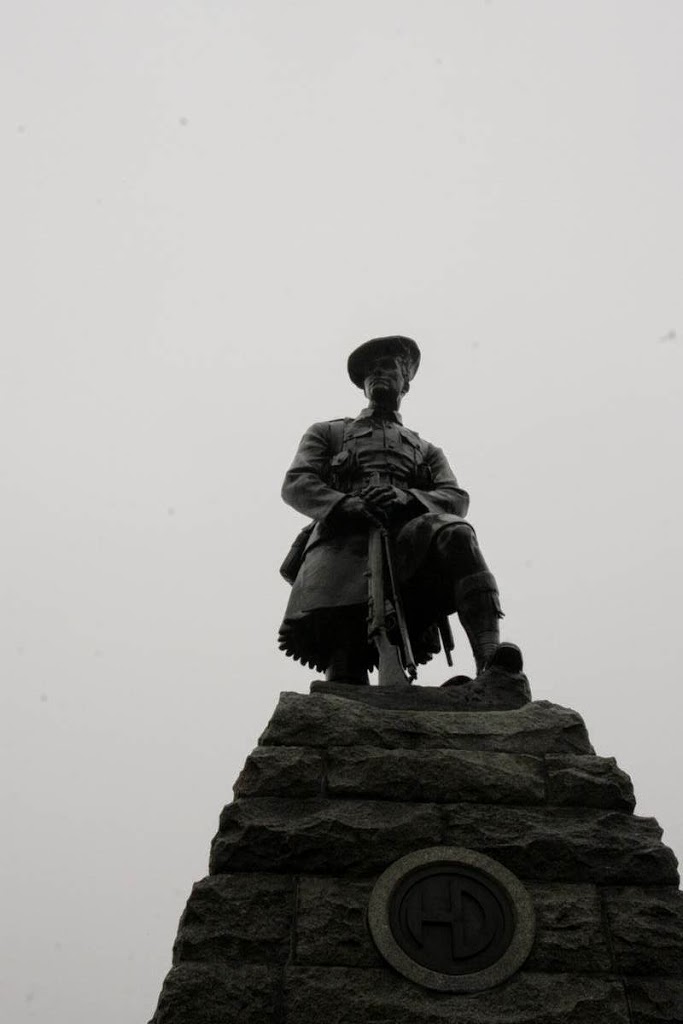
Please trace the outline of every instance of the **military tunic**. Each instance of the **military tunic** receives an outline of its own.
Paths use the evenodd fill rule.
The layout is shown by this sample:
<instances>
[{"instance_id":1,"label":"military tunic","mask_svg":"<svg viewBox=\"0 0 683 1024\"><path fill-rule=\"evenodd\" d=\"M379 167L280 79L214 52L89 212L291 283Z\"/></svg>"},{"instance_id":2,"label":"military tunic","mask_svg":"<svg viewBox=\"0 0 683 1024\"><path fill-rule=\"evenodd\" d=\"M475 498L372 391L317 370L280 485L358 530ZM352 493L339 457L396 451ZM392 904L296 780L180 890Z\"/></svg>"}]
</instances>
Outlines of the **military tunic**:
<instances>
[{"instance_id":1,"label":"military tunic","mask_svg":"<svg viewBox=\"0 0 683 1024\"><path fill-rule=\"evenodd\" d=\"M434 629L427 628L452 608L436 607L425 573L434 536L445 526L455 523L463 525L470 498L460 487L442 451L404 426L398 412L381 418L366 408L357 418L316 423L306 431L283 484L282 495L285 502L314 521L292 589L280 633L280 644L288 654L318 669L325 669L337 640L342 614L352 610L365 616L368 593L367 565L368 533L335 519L335 510L347 495L357 493L372 481L390 484L411 496L405 512L390 527L397 568L417 660L426 661L438 648ZM368 662L372 663L375 651L368 649Z\"/></svg>"}]
</instances>

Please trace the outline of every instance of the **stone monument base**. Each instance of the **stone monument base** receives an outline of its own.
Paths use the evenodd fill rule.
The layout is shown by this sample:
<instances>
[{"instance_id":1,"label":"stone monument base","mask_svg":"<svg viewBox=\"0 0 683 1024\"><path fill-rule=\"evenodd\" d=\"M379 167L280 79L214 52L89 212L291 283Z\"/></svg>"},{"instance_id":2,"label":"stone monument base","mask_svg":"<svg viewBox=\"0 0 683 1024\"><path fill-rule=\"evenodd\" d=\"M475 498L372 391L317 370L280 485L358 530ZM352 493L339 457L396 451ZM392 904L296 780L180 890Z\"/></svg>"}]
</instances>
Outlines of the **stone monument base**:
<instances>
[{"instance_id":1,"label":"stone monument base","mask_svg":"<svg viewBox=\"0 0 683 1024\"><path fill-rule=\"evenodd\" d=\"M524 676L493 687L420 688L390 693L371 687L334 688L322 683L312 695L286 693L234 786L235 800L224 809L212 847L209 876L194 886L182 919L153 1024L489 1024L680 1024L683 1020L683 908L675 859L654 819L635 816L631 781L612 758L596 756L578 713L544 701L531 702ZM383 908L398 890L387 873L437 847L467 851L459 871L420 893L406 874L404 904ZM444 962L411 973L403 951L388 963L394 945L414 941L415 957L428 956L431 941ZM477 991L443 991L429 985L451 972L484 984ZM501 980L494 947L499 940L514 972ZM495 863L488 896L485 877L466 874ZM522 902L508 901L506 880L513 875ZM369 923L371 902L380 923L373 936ZM527 936L517 933L525 912ZM508 952L516 943L522 963ZM457 870L445 862L441 874Z\"/></svg>"}]
</instances>

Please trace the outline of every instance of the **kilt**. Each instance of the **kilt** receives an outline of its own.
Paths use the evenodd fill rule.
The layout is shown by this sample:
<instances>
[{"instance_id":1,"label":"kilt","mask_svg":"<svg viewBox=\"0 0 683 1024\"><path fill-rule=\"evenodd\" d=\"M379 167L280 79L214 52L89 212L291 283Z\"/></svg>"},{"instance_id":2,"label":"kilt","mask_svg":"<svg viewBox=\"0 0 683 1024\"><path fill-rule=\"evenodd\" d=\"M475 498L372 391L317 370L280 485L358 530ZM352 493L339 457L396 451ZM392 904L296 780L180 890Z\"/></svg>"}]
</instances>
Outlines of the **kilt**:
<instances>
[{"instance_id":1,"label":"kilt","mask_svg":"<svg viewBox=\"0 0 683 1024\"><path fill-rule=\"evenodd\" d=\"M329 532L322 530L312 537L293 585L280 631L280 646L288 655L318 670L326 668L334 649L349 630L357 634L365 628L368 597L368 534L364 532ZM428 661L440 648L436 623L439 618L454 611L449 595L448 579L452 573L439 565L433 549L433 540L442 529L455 526L473 529L465 519L453 513L427 512L412 519L390 534L395 567L404 602L407 623L416 660L420 663ZM376 662L375 647L368 644L368 667Z\"/></svg>"}]
</instances>

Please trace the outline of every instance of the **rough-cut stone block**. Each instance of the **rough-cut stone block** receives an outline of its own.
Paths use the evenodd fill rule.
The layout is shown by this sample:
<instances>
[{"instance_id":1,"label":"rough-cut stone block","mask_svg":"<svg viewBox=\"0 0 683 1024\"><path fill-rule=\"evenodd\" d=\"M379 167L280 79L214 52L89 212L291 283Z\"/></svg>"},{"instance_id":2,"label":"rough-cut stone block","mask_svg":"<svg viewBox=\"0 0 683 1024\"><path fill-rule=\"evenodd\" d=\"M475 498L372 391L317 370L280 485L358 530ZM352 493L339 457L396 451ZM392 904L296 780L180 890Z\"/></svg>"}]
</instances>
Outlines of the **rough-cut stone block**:
<instances>
[{"instance_id":1,"label":"rough-cut stone block","mask_svg":"<svg viewBox=\"0 0 683 1024\"><path fill-rule=\"evenodd\" d=\"M362 746L416 749L458 749L543 755L549 753L593 753L583 721L575 711L545 702L534 702L514 711L460 712L431 712L369 708L357 702L333 696L284 693L280 697L276 710L260 741L262 745L325 747L334 746Z\"/></svg>"},{"instance_id":2,"label":"rough-cut stone block","mask_svg":"<svg viewBox=\"0 0 683 1024\"><path fill-rule=\"evenodd\" d=\"M234 787L235 797L266 796L307 797L320 795L322 790L323 767L321 755L315 750L309 748L291 747L258 747L248 757Z\"/></svg>"},{"instance_id":3,"label":"rough-cut stone block","mask_svg":"<svg viewBox=\"0 0 683 1024\"><path fill-rule=\"evenodd\" d=\"M639 978L627 980L626 985L631 1011L631 1024L683 1024L683 978Z\"/></svg>"},{"instance_id":4,"label":"rough-cut stone block","mask_svg":"<svg viewBox=\"0 0 683 1024\"><path fill-rule=\"evenodd\" d=\"M530 955L525 964L525 970L544 972L592 973L609 972L611 968L609 949L602 921L602 910L597 887L590 885L526 884L533 901L536 917L536 938Z\"/></svg>"},{"instance_id":5,"label":"rough-cut stone block","mask_svg":"<svg viewBox=\"0 0 683 1024\"><path fill-rule=\"evenodd\" d=\"M227 966L196 964L181 964L170 971L164 983L156 1013L150 1024L227 1024L231 1022L242 1024L275 1024L277 1017L278 974L272 969L261 966Z\"/></svg>"},{"instance_id":6,"label":"rough-cut stone block","mask_svg":"<svg viewBox=\"0 0 683 1024\"><path fill-rule=\"evenodd\" d=\"M329 750L327 760L327 790L330 795L369 797L408 801L452 801L510 804L542 804L546 795L542 759L505 753L449 750L409 750L362 747L336 747Z\"/></svg>"},{"instance_id":7,"label":"rough-cut stone block","mask_svg":"<svg viewBox=\"0 0 683 1024\"><path fill-rule=\"evenodd\" d=\"M178 934L174 947L174 963L212 960L269 963L286 961L290 947L290 935L294 906L294 880L288 877L260 874L236 874L207 877L195 885L180 921Z\"/></svg>"},{"instance_id":8,"label":"rough-cut stone block","mask_svg":"<svg viewBox=\"0 0 683 1024\"><path fill-rule=\"evenodd\" d=\"M528 681L524 674L512 674L490 668L482 675L461 684L442 687L414 685L399 689L376 686L354 686L324 681L314 681L311 685L311 693L328 694L359 702L375 708L440 711L469 710L477 711L492 710L508 710L518 708L531 701L531 693Z\"/></svg>"},{"instance_id":9,"label":"rough-cut stone block","mask_svg":"<svg viewBox=\"0 0 683 1024\"><path fill-rule=\"evenodd\" d=\"M582 976L520 973L496 988L474 994L456 995L429 991L399 977L391 969L365 970L349 968L288 968L286 974L284 1024L366 1024L409 1024L555 1024L630 1024L622 985L618 982Z\"/></svg>"},{"instance_id":10,"label":"rough-cut stone block","mask_svg":"<svg viewBox=\"0 0 683 1024\"><path fill-rule=\"evenodd\" d=\"M614 758L605 758L588 755L551 755L546 758L548 794L548 801L553 804L613 809L632 812L635 806L635 798L630 777L618 767Z\"/></svg>"},{"instance_id":11,"label":"rough-cut stone block","mask_svg":"<svg viewBox=\"0 0 683 1024\"><path fill-rule=\"evenodd\" d=\"M444 838L445 844L465 846L480 851L500 861L520 877L540 881L581 882L610 885L645 884L673 885L678 883L675 855L660 840L662 832L655 820L615 812L584 808L520 808L498 807L494 814L483 805L461 804L444 806L446 824Z\"/></svg>"},{"instance_id":12,"label":"rough-cut stone block","mask_svg":"<svg viewBox=\"0 0 683 1024\"><path fill-rule=\"evenodd\" d=\"M296 962L301 965L376 966L383 962L374 944L367 925L367 908L374 881L355 881L331 878L301 877L299 883L295 944Z\"/></svg>"},{"instance_id":13,"label":"rough-cut stone block","mask_svg":"<svg viewBox=\"0 0 683 1024\"><path fill-rule=\"evenodd\" d=\"M673 888L641 888L630 887L606 891L604 898L612 940L617 971L627 975L669 975L683 979L683 893Z\"/></svg>"},{"instance_id":14,"label":"rough-cut stone block","mask_svg":"<svg viewBox=\"0 0 683 1024\"><path fill-rule=\"evenodd\" d=\"M439 811L435 805L346 800L289 800L269 798L254 798L236 801L225 808L221 816L219 831L212 844L210 870L212 874L237 871L267 871L279 873L339 874L364 875L376 873L404 854L420 847L438 844L441 830Z\"/></svg>"},{"instance_id":15,"label":"rough-cut stone block","mask_svg":"<svg viewBox=\"0 0 683 1024\"><path fill-rule=\"evenodd\" d=\"M371 967L383 962L370 935L366 922L367 908L374 881L354 881L338 878L300 878L295 946L297 963L301 965L329 965ZM609 952L603 927L600 900L595 885L527 884L536 915L536 941L524 969L537 972L586 973L609 972L611 968Z\"/></svg>"}]
</instances>

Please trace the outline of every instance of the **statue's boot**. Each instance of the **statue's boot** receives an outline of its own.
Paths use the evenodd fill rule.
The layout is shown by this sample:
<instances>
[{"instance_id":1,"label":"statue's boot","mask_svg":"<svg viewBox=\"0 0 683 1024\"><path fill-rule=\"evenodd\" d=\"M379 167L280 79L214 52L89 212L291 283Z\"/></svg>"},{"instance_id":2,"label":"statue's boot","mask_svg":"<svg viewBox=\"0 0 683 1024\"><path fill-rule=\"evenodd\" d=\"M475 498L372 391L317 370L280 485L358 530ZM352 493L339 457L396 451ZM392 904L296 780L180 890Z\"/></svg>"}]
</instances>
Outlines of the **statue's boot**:
<instances>
[{"instance_id":1,"label":"statue's boot","mask_svg":"<svg viewBox=\"0 0 683 1024\"><path fill-rule=\"evenodd\" d=\"M334 650L325 673L325 680L331 683L355 685L369 685L369 681L365 658L365 652L361 653L351 647L341 647Z\"/></svg>"},{"instance_id":2,"label":"statue's boot","mask_svg":"<svg viewBox=\"0 0 683 1024\"><path fill-rule=\"evenodd\" d=\"M513 674L521 673L523 670L523 658L521 650L516 644L508 642L501 642L498 646L496 650L487 662L486 669L498 669Z\"/></svg>"},{"instance_id":3,"label":"statue's boot","mask_svg":"<svg viewBox=\"0 0 683 1024\"><path fill-rule=\"evenodd\" d=\"M501 671L510 674L518 674L523 672L523 659L521 650L517 645L507 642L501 642L491 656L482 672L478 673L476 679L483 682L489 672ZM448 679L440 685L446 688L471 684L475 682L471 677L460 674Z\"/></svg>"}]
</instances>

